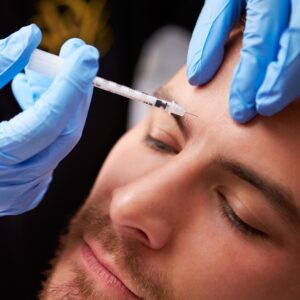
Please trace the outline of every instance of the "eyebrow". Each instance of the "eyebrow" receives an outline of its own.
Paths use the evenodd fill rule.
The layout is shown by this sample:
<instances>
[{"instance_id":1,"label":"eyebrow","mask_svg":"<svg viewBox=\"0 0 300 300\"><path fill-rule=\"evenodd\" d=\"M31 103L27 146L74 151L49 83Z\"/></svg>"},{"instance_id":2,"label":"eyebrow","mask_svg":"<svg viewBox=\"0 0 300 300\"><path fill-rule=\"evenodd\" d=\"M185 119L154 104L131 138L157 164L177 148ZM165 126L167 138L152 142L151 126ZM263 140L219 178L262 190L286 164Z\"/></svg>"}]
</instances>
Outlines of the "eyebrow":
<instances>
[{"instance_id":1,"label":"eyebrow","mask_svg":"<svg viewBox=\"0 0 300 300\"><path fill-rule=\"evenodd\" d=\"M238 162L234 160L222 157L218 157L213 160L213 164L218 166L252 185L263 194L266 200L285 223L294 229L299 230L300 222L300 217L291 192L290 190L280 184L274 182L265 178L257 173L247 166Z\"/></svg>"},{"instance_id":2,"label":"eyebrow","mask_svg":"<svg viewBox=\"0 0 300 300\"><path fill-rule=\"evenodd\" d=\"M189 138L190 134L190 127L186 124L184 115L183 117L177 115L171 114L169 114L175 121L177 125L181 131L183 135L186 140ZM169 89L163 86L161 87L153 93L153 96L167 101L171 101L171 99L174 99Z\"/></svg>"}]
</instances>

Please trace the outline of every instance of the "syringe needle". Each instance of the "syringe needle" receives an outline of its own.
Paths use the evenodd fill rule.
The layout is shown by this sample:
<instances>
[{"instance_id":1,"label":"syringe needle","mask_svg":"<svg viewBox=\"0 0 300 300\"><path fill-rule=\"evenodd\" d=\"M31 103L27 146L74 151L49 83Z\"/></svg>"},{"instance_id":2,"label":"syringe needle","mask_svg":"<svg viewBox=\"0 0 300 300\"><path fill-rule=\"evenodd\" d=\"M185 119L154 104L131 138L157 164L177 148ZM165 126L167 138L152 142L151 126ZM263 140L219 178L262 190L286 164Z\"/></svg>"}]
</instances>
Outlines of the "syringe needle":
<instances>
[{"instance_id":1,"label":"syringe needle","mask_svg":"<svg viewBox=\"0 0 300 300\"><path fill-rule=\"evenodd\" d=\"M195 117L200 118L198 115L188 112L186 112L184 113Z\"/></svg>"}]
</instances>

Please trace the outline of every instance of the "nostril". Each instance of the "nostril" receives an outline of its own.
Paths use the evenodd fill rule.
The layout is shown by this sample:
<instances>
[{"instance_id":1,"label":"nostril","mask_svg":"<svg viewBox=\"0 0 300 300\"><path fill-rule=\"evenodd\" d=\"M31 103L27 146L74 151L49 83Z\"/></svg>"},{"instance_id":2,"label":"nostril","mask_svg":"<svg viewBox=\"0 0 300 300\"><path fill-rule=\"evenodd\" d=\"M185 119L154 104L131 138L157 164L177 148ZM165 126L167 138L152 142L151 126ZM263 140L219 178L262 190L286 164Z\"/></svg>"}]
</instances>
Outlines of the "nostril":
<instances>
[{"instance_id":1,"label":"nostril","mask_svg":"<svg viewBox=\"0 0 300 300\"><path fill-rule=\"evenodd\" d=\"M127 226L124 228L128 235L134 238L144 244L148 246L150 246L151 242L148 235L142 230L141 229L129 226Z\"/></svg>"},{"instance_id":2,"label":"nostril","mask_svg":"<svg viewBox=\"0 0 300 300\"><path fill-rule=\"evenodd\" d=\"M143 230L137 229L142 238L146 241L147 241L148 244L150 241L148 236Z\"/></svg>"}]
</instances>

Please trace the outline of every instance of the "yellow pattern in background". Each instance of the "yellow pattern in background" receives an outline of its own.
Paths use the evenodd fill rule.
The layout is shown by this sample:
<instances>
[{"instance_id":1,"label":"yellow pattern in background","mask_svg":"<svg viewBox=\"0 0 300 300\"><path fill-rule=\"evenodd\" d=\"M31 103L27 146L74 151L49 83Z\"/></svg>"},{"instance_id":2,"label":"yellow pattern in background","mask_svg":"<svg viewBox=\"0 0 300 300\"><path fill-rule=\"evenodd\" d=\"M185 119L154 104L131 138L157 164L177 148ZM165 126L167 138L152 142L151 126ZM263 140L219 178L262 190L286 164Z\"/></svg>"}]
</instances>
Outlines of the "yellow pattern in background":
<instances>
[{"instance_id":1,"label":"yellow pattern in background","mask_svg":"<svg viewBox=\"0 0 300 300\"><path fill-rule=\"evenodd\" d=\"M108 23L110 13L107 7L107 0L42 0L38 2L37 13L30 21L37 24L43 30L43 38L40 47L52 53L58 54L61 45L69 38L76 37L83 39L86 43L94 45L99 49L102 57L110 49L112 42L112 30Z\"/></svg>"}]
</instances>

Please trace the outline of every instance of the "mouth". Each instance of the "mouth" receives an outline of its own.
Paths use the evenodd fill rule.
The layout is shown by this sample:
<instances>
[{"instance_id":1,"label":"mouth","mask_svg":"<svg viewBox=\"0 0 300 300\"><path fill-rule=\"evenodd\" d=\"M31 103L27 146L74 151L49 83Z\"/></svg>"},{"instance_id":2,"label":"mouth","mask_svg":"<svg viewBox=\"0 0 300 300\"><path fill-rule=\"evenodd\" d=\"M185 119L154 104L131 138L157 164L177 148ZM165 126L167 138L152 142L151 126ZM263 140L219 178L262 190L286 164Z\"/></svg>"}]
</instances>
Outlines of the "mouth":
<instances>
[{"instance_id":1,"label":"mouth","mask_svg":"<svg viewBox=\"0 0 300 300\"><path fill-rule=\"evenodd\" d=\"M83 239L80 248L81 256L84 264L87 270L95 279L100 288L111 297L114 297L114 299L123 299L121 298L130 299L143 299L133 292L124 282L118 275L116 268L104 253L98 253L102 251L95 252L93 246Z\"/></svg>"}]
</instances>

